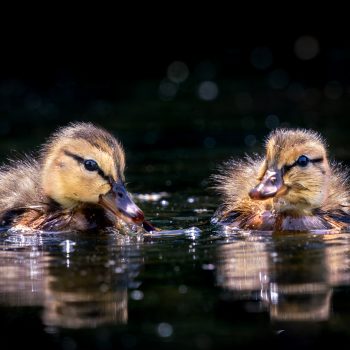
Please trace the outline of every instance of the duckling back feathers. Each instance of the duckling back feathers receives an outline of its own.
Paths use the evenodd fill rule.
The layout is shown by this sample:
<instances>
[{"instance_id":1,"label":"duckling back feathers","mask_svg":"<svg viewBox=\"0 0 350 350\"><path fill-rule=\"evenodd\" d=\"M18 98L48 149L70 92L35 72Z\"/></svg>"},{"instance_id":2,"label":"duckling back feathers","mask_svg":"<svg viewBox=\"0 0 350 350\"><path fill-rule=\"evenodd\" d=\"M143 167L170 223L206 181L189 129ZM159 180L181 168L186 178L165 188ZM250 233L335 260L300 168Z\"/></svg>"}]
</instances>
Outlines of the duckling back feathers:
<instances>
[{"instance_id":1,"label":"duckling back feathers","mask_svg":"<svg viewBox=\"0 0 350 350\"><path fill-rule=\"evenodd\" d=\"M7 165L3 165L0 169L0 222L13 210L20 210L24 207L32 205L37 205L44 202L46 199L41 190L40 175L40 163L35 159L27 156L25 159L12 161Z\"/></svg>"}]
</instances>

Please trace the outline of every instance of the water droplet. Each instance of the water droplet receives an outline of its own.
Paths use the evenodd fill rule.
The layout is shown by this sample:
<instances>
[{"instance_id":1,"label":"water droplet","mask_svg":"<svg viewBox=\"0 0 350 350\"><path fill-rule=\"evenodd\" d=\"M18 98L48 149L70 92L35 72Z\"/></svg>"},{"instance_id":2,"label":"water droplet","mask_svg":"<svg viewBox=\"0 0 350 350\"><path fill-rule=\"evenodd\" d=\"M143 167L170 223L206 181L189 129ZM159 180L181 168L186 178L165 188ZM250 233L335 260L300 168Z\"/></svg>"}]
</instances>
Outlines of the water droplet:
<instances>
[{"instance_id":1,"label":"water droplet","mask_svg":"<svg viewBox=\"0 0 350 350\"><path fill-rule=\"evenodd\" d=\"M198 227L192 226L194 227L191 227L185 230L186 233L197 233L197 234L202 232Z\"/></svg>"},{"instance_id":2,"label":"water droplet","mask_svg":"<svg viewBox=\"0 0 350 350\"><path fill-rule=\"evenodd\" d=\"M140 194L133 195L140 200L144 201L148 201L152 202L154 201L158 201L162 198L164 197L168 197L170 195L166 192L156 192L152 193Z\"/></svg>"},{"instance_id":3,"label":"water droplet","mask_svg":"<svg viewBox=\"0 0 350 350\"><path fill-rule=\"evenodd\" d=\"M203 264L202 267L203 270L213 270L215 269L215 265L213 264Z\"/></svg>"},{"instance_id":4,"label":"water droplet","mask_svg":"<svg viewBox=\"0 0 350 350\"><path fill-rule=\"evenodd\" d=\"M125 270L121 267L117 267L115 270L116 273L123 273L124 271Z\"/></svg>"},{"instance_id":5,"label":"water droplet","mask_svg":"<svg viewBox=\"0 0 350 350\"><path fill-rule=\"evenodd\" d=\"M213 219L212 217L210 221L211 223L212 224L216 224L220 221L219 220L217 217L213 217Z\"/></svg>"},{"instance_id":6,"label":"water droplet","mask_svg":"<svg viewBox=\"0 0 350 350\"><path fill-rule=\"evenodd\" d=\"M196 239L200 234L202 232L199 228L195 227L191 227L189 228L184 230L184 232L186 235L188 237L192 239Z\"/></svg>"},{"instance_id":7,"label":"water droplet","mask_svg":"<svg viewBox=\"0 0 350 350\"><path fill-rule=\"evenodd\" d=\"M62 251L67 254L68 254L74 251L74 246L77 244L73 241L69 240L65 240L64 242L60 243L61 248L62 246Z\"/></svg>"},{"instance_id":8,"label":"water droplet","mask_svg":"<svg viewBox=\"0 0 350 350\"><path fill-rule=\"evenodd\" d=\"M200 213L208 212L208 209L204 208L198 208L193 210L195 211L193 212Z\"/></svg>"}]
</instances>

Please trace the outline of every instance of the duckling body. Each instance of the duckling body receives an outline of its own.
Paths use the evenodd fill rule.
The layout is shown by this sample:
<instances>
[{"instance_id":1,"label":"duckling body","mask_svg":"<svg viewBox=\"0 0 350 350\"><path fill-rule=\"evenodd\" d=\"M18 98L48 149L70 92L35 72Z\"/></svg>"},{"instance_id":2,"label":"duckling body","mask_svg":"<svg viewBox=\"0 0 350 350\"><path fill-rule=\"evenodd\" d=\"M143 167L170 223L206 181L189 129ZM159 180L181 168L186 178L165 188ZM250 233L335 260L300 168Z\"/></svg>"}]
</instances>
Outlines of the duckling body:
<instances>
[{"instance_id":1,"label":"duckling body","mask_svg":"<svg viewBox=\"0 0 350 350\"><path fill-rule=\"evenodd\" d=\"M223 223L238 229L278 231L299 231L333 229L342 229L350 226L350 190L347 170L336 163L329 164L324 140L316 132L302 129L277 129L270 134L267 140L265 157L247 157L242 160L231 160L222 167L220 174L214 176L217 190L221 193L223 201L213 218L213 222Z\"/></svg>"},{"instance_id":2,"label":"duckling body","mask_svg":"<svg viewBox=\"0 0 350 350\"><path fill-rule=\"evenodd\" d=\"M90 123L74 123L60 129L50 137L39 153L38 157L27 157L22 160L14 161L0 168L0 220L2 225L13 228L60 231L65 230L76 230L83 231L95 228L101 228L112 227L119 228L127 224L136 225L140 227L144 226L144 215L134 202L124 186L124 178L125 156L121 145L109 132Z\"/></svg>"}]
</instances>

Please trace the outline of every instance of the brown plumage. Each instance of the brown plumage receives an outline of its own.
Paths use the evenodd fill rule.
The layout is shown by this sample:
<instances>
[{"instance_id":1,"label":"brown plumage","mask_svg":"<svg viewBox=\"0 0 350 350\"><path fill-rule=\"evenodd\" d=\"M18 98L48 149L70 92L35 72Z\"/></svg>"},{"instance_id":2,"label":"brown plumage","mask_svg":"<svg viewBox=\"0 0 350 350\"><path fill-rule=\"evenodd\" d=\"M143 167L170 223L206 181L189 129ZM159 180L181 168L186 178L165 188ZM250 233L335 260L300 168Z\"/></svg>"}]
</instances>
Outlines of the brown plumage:
<instances>
[{"instance_id":1,"label":"brown plumage","mask_svg":"<svg viewBox=\"0 0 350 350\"><path fill-rule=\"evenodd\" d=\"M107 131L90 123L73 123L60 129L51 136L42 148L37 157L27 157L21 160L12 161L0 168L0 218L2 225L14 228L42 230L86 230L97 228L114 227L118 229L123 229L130 224L152 230L152 226L145 221L142 211L138 208L125 188L124 181L125 156L121 144Z\"/></svg>"},{"instance_id":2,"label":"brown plumage","mask_svg":"<svg viewBox=\"0 0 350 350\"><path fill-rule=\"evenodd\" d=\"M222 204L213 217L213 221L227 224L234 228L281 231L299 231L321 229L340 229L348 227L350 223L350 188L348 180L348 171L338 163L329 164L325 143L321 136L317 132L301 129L277 129L270 134L266 142L266 152L265 157L246 157L245 159L228 161L221 169L219 175L214 175L215 187L222 196Z\"/></svg>"}]
</instances>

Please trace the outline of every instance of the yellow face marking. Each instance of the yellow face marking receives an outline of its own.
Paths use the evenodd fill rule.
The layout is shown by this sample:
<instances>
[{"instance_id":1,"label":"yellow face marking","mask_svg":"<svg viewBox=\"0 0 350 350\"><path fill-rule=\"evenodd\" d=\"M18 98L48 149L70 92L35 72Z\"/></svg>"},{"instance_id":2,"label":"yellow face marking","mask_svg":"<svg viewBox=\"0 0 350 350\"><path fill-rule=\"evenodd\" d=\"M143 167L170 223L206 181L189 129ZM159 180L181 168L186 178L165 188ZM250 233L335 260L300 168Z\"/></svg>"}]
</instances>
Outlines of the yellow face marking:
<instances>
[{"instance_id":1,"label":"yellow face marking","mask_svg":"<svg viewBox=\"0 0 350 350\"><path fill-rule=\"evenodd\" d=\"M122 149L113 150L105 145L104 149L98 147L83 139L64 139L53 147L47 155L45 160L42 181L45 194L52 198L65 207L70 207L75 205L80 202L97 203L101 194L106 194L110 189L110 183L96 171L89 171L85 169L84 164L69 156L66 152L77 155L85 160L90 159L96 161L99 167L107 177L109 177L115 181L123 180L123 176L125 163L124 156ZM115 154L120 157L115 159ZM104 151L108 148L108 152Z\"/></svg>"},{"instance_id":2,"label":"yellow face marking","mask_svg":"<svg viewBox=\"0 0 350 350\"><path fill-rule=\"evenodd\" d=\"M296 212L309 211L320 206L327 196L330 171L325 147L322 141L318 135L299 130L283 130L272 134L266 144L266 164L263 170L274 169L281 171L283 176L283 182L287 186L288 190L285 195L274 199L275 205L280 210L291 210ZM301 155L307 156L311 161L307 166L301 167L295 163ZM318 159L321 161L313 163L314 159ZM294 164L296 165L290 168L287 167Z\"/></svg>"}]
</instances>

